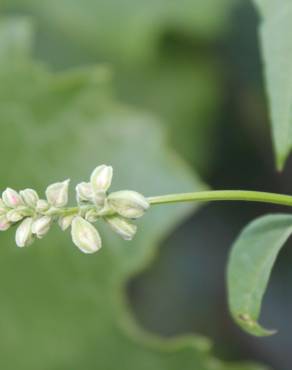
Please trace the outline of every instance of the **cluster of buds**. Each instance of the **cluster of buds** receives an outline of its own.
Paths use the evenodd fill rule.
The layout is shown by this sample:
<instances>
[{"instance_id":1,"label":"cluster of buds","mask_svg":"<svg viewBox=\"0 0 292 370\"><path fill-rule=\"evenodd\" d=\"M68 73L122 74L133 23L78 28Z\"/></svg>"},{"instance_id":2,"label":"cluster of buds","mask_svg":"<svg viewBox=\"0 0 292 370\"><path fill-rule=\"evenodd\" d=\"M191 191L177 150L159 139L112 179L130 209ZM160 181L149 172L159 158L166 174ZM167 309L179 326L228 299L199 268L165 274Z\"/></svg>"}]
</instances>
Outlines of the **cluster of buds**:
<instances>
[{"instance_id":1,"label":"cluster of buds","mask_svg":"<svg viewBox=\"0 0 292 370\"><path fill-rule=\"evenodd\" d=\"M16 237L16 244L20 247L29 246L36 238L43 239L53 223L57 222L63 231L71 227L71 234L74 244L85 253L93 253L99 250L102 245L100 234L92 224L99 219L103 220L118 234L125 240L132 240L138 227L131 221L143 216L150 204L143 195L134 191L120 191L107 193L112 181L113 170L111 166L101 165L96 168L91 175L89 182L82 182L76 186L77 207L67 207L68 199L69 180L52 184L46 190L46 199L40 199L36 191L32 189L26 189L19 192L9 188L4 191L0 200L0 231L4 231L17 224Z\"/></svg>"}]
</instances>

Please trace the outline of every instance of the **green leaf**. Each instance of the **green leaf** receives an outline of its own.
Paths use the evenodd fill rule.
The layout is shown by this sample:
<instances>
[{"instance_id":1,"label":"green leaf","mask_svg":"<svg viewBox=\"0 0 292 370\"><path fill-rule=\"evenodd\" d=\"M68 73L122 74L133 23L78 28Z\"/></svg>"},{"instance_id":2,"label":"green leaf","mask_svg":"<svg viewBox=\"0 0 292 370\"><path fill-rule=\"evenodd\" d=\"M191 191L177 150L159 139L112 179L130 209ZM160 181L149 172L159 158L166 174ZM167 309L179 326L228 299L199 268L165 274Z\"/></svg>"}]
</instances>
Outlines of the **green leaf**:
<instances>
[{"instance_id":1,"label":"green leaf","mask_svg":"<svg viewBox=\"0 0 292 370\"><path fill-rule=\"evenodd\" d=\"M180 154L190 163L195 163L194 167L208 171L216 151L210 151L210 147L214 147L216 140L216 116L219 112L220 101L223 95L220 73L214 66L214 61L210 62L206 57L191 59L187 56L178 56L168 54L159 58L156 63L149 64L144 68L118 69L115 78L120 95L136 106L142 107L162 117L169 134L171 143Z\"/></svg>"},{"instance_id":2,"label":"green leaf","mask_svg":"<svg viewBox=\"0 0 292 370\"><path fill-rule=\"evenodd\" d=\"M58 2L56 13L52 2L28 0L10 0L1 7L20 12L24 10L38 17L34 21L38 28L38 54L41 58L54 64L57 68L100 60L111 60L118 96L122 96L128 103L157 114L169 132L171 143L178 152L191 164L202 173L207 174L215 157L215 152L208 149L217 145L216 124L224 93L222 85L222 72L217 63L218 56L213 39L220 37L228 25L228 18L234 6L234 0L223 0L218 4L212 0L200 0L195 3L188 0L183 4L162 7L163 0L160 8L159 1L152 4L142 1L137 5L137 1L106 1L92 2L92 0L85 0L86 6L82 0L66 5L66 2ZM194 52L202 43L210 45L199 53ZM120 4L123 11L119 11L119 20L114 19ZM136 17L143 18L141 22L135 21ZM70 5L70 18L67 10ZM66 11L61 11L64 5ZM185 127L182 131L182 121ZM145 43L144 38L150 40Z\"/></svg>"},{"instance_id":3,"label":"green leaf","mask_svg":"<svg viewBox=\"0 0 292 370\"><path fill-rule=\"evenodd\" d=\"M254 221L245 228L233 246L229 260L227 277L229 305L231 313L235 321L240 325L242 329L251 334L258 336L264 336L273 334L274 330L266 330L257 323L260 313L263 298L274 263L280 250L292 232L292 216L279 214L264 216Z\"/></svg>"},{"instance_id":4,"label":"green leaf","mask_svg":"<svg viewBox=\"0 0 292 370\"><path fill-rule=\"evenodd\" d=\"M97 1L93 0L75 1L65 0L61 2L57 0L46 1L30 0L3 0L1 4L2 9L15 10L24 10L34 15L38 15L49 28L51 33L55 32L58 37L65 33L69 39L94 55L98 56L102 55L113 60L121 60L127 63L135 61L146 62L156 54L162 37L165 33L174 31L184 35L212 39L217 38L220 33L226 29L227 20L234 5L234 0L221 0L220 3L213 0L201 0L194 2L190 0L184 0L170 3L166 0L150 0L146 2L142 0L101 0Z\"/></svg>"},{"instance_id":5,"label":"green leaf","mask_svg":"<svg viewBox=\"0 0 292 370\"><path fill-rule=\"evenodd\" d=\"M1 20L0 25L0 59L9 59L11 60L20 58L22 59L28 57L31 51L32 46L33 32L33 28L31 22L27 18L23 17L24 18L18 17L20 18L11 19L5 18Z\"/></svg>"},{"instance_id":6,"label":"green leaf","mask_svg":"<svg viewBox=\"0 0 292 370\"><path fill-rule=\"evenodd\" d=\"M292 148L292 66L291 62L292 56L292 40L290 36L292 28L291 23L292 9L292 5L291 1L287 0L276 1L272 0L254 0L262 16L262 22L260 30L260 34L265 72L267 93L269 99L273 138L278 169L282 169L289 154Z\"/></svg>"},{"instance_id":7,"label":"green leaf","mask_svg":"<svg viewBox=\"0 0 292 370\"><path fill-rule=\"evenodd\" d=\"M149 264L154 257L160 242L165 239L172 229L194 210L193 206L180 206L152 208L139 223L137 236L131 243L123 241L102 224L97 226L103 238L104 246L97 254L89 256L81 253L70 240L70 233L64 233L56 226L46 237L28 248L18 249L14 242L14 229L1 234L0 265L0 367L6 370L61 370L83 369L132 370L176 370L182 368L188 370L260 370L260 366L249 364L227 364L212 357L209 341L199 336L189 336L167 340L145 332L136 323L128 303L125 292L128 279ZM106 69L97 67L55 74L34 62L4 63L2 58L0 69L0 114L1 130L6 134L0 136L1 155L0 160L1 175L0 184L1 189L9 185L19 189L29 186L37 189L41 195L48 184L71 177L72 185L86 179L94 167L101 163L113 164L114 168L113 190L133 189L147 195L201 189L206 187L166 145L165 134L155 117L125 107L111 97L109 76Z\"/></svg>"}]
</instances>

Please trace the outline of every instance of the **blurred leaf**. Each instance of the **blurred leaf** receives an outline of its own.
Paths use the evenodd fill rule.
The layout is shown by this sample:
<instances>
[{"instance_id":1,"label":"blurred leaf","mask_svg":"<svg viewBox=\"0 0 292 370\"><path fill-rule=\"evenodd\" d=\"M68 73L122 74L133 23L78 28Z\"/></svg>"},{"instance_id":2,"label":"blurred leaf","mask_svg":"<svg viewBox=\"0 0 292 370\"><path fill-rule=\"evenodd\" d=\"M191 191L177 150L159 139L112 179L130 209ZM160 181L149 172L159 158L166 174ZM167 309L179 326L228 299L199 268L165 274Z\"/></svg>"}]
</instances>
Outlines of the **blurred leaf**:
<instances>
[{"instance_id":1,"label":"blurred leaf","mask_svg":"<svg viewBox=\"0 0 292 370\"><path fill-rule=\"evenodd\" d=\"M170 2L166 0L138 0L125 0L121 1L109 0L93 0L77 1L65 0L61 1L55 0L46 1L32 0L3 0L1 9L22 9L41 16L50 28L59 34L64 34L94 55L104 55L113 59L127 62L138 61L145 63L156 54L160 40L165 32L174 30L181 34L210 39L217 38L221 31L225 29L230 12L234 5L234 0L223 0L219 2L212 0L201 0L194 2L190 0L183 0L179 2Z\"/></svg>"},{"instance_id":2,"label":"blurred leaf","mask_svg":"<svg viewBox=\"0 0 292 370\"><path fill-rule=\"evenodd\" d=\"M0 23L0 59L15 59L27 57L31 52L33 28L32 27L31 22L29 22L27 18L19 18L15 20L11 19L7 19L3 18Z\"/></svg>"},{"instance_id":3,"label":"blurred leaf","mask_svg":"<svg viewBox=\"0 0 292 370\"><path fill-rule=\"evenodd\" d=\"M274 0L253 0L258 9L263 16L269 16L273 14L279 10L281 8L283 9L282 5L280 6L279 7L279 2ZM281 0L282 4L289 4L289 0Z\"/></svg>"},{"instance_id":4,"label":"blurred leaf","mask_svg":"<svg viewBox=\"0 0 292 370\"><path fill-rule=\"evenodd\" d=\"M266 1L255 0L262 16L262 22L260 35L261 37L263 60L264 59L267 90L269 98L272 124L273 137L276 155L277 167L282 169L289 154L292 148L292 66L291 62L292 56L291 22L292 8L292 3L288 0L274 1L276 0L264 0Z\"/></svg>"},{"instance_id":5,"label":"blurred leaf","mask_svg":"<svg viewBox=\"0 0 292 370\"><path fill-rule=\"evenodd\" d=\"M217 3L212 0L192 2L186 0L184 5L166 4L161 0L155 3L126 1L115 3L109 1L87 2L77 1L63 12L62 7L66 2L58 3L56 14L51 2L20 1L3 3L3 9L27 12L37 17L38 31L37 35L38 55L59 68L101 60L112 61L115 74L115 80L118 94L130 104L151 111L160 117L169 132L171 143L184 158L203 174L208 174L215 156L215 150L217 138L215 129L223 95L222 88L222 72L218 60L217 50L213 44L213 40L219 37L228 25L227 20L235 1L225 0L220 3L219 9L214 12ZM120 5L122 9L116 13ZM133 36L136 41L132 42Z\"/></svg>"},{"instance_id":6,"label":"blurred leaf","mask_svg":"<svg viewBox=\"0 0 292 370\"><path fill-rule=\"evenodd\" d=\"M215 147L216 138L215 129L217 121L215 118L218 113L222 95L219 73L215 66L215 62L211 62L206 58L196 59L185 56L181 57L167 54L155 63L148 65L146 69L136 68L118 70L115 78L120 96L136 106L150 110L162 118L168 130L171 143L176 149L188 162L193 164L204 173L208 171L216 153L216 149L210 150Z\"/></svg>"},{"instance_id":7,"label":"blurred leaf","mask_svg":"<svg viewBox=\"0 0 292 370\"><path fill-rule=\"evenodd\" d=\"M43 370L101 369L142 370L155 369L246 370L261 369L255 365L227 365L210 357L208 341L197 336L168 340L164 340L143 332L133 320L125 295L125 286L130 276L144 267L153 258L158 245L178 223L192 211L194 207L175 206L171 209L162 207L151 210L140 223L137 238L131 243L123 242L100 224L105 246L94 256L83 255L72 243L70 237L56 228L44 240L37 242L30 248L20 249L15 247L12 230L1 234L0 267L0 364L3 369ZM99 67L58 74L53 74L37 63L19 58L10 63L0 62L0 117L2 132L0 144L1 189L8 185L18 188L29 186L35 187L39 192L44 191L47 184L73 176L75 182L88 178L90 171L99 163L112 163L115 169L113 189L134 189L148 195L171 192L203 189L204 185L166 146L164 135L156 119L144 113L135 112L116 103L111 97L108 71Z\"/></svg>"},{"instance_id":8,"label":"blurred leaf","mask_svg":"<svg viewBox=\"0 0 292 370\"><path fill-rule=\"evenodd\" d=\"M271 215L262 217L254 221L245 228L233 246L229 261L228 270L228 286L229 304L232 315L237 323L248 333L258 336L272 335L275 331L270 331L263 328L257 323L260 313L262 301L274 263L280 250L292 232L292 215Z\"/></svg>"}]
</instances>

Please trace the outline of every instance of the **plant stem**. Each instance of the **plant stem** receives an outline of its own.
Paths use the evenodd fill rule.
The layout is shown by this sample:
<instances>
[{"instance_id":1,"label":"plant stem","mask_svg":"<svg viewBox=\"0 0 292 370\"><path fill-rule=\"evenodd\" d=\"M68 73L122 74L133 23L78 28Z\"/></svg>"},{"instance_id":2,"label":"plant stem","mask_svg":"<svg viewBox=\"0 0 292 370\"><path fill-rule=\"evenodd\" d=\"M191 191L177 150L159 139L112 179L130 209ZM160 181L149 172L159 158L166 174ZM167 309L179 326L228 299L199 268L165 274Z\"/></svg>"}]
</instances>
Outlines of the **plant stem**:
<instances>
[{"instance_id":1,"label":"plant stem","mask_svg":"<svg viewBox=\"0 0 292 370\"><path fill-rule=\"evenodd\" d=\"M200 202L219 201L243 201L256 202L269 203L287 206L292 206L292 196L288 195L273 193L255 191L235 190L220 190L216 191L205 191L188 193L172 194L159 196L149 197L148 200L151 205L166 204L170 203L189 202L196 201Z\"/></svg>"}]
</instances>

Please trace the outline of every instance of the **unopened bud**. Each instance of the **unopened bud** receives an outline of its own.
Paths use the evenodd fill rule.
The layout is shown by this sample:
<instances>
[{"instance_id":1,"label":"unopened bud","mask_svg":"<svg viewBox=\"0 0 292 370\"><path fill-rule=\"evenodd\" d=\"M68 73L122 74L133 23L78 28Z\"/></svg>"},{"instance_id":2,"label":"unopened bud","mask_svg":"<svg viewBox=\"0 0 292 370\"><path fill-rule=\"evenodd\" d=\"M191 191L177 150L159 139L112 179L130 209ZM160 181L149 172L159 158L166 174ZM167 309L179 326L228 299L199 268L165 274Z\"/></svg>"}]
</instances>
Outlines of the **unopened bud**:
<instances>
[{"instance_id":1,"label":"unopened bud","mask_svg":"<svg viewBox=\"0 0 292 370\"><path fill-rule=\"evenodd\" d=\"M1 210L6 208L6 206L1 197L0 200L0 208Z\"/></svg>"},{"instance_id":2,"label":"unopened bud","mask_svg":"<svg viewBox=\"0 0 292 370\"><path fill-rule=\"evenodd\" d=\"M6 231L11 225L11 224L7 218L6 215L2 215L1 217L0 215L0 231Z\"/></svg>"},{"instance_id":3,"label":"unopened bud","mask_svg":"<svg viewBox=\"0 0 292 370\"><path fill-rule=\"evenodd\" d=\"M7 210L7 209L4 203L0 197L0 216L4 214L6 214Z\"/></svg>"},{"instance_id":4,"label":"unopened bud","mask_svg":"<svg viewBox=\"0 0 292 370\"><path fill-rule=\"evenodd\" d=\"M76 186L77 201L80 202L88 202L93 201L94 195L93 191L92 186L90 183L82 182Z\"/></svg>"},{"instance_id":5,"label":"unopened bud","mask_svg":"<svg viewBox=\"0 0 292 370\"><path fill-rule=\"evenodd\" d=\"M103 190L96 192L95 192L94 196L93 201L98 210L101 210L105 205L106 198L106 194L105 191L101 191Z\"/></svg>"},{"instance_id":6,"label":"unopened bud","mask_svg":"<svg viewBox=\"0 0 292 370\"><path fill-rule=\"evenodd\" d=\"M126 218L135 219L140 217L144 215L145 211L149 208L149 203L145 197L139 193L132 191L120 191L112 193L108 196L108 202L112 209L122 216Z\"/></svg>"},{"instance_id":7,"label":"unopened bud","mask_svg":"<svg viewBox=\"0 0 292 370\"><path fill-rule=\"evenodd\" d=\"M105 219L114 232L115 232L119 235L125 240L132 240L135 235L137 230L137 226L131 223L127 220L121 217L115 216L111 217L109 217Z\"/></svg>"},{"instance_id":8,"label":"unopened bud","mask_svg":"<svg viewBox=\"0 0 292 370\"><path fill-rule=\"evenodd\" d=\"M43 212L47 211L50 207L49 203L45 200L41 199L37 201L36 210L39 212Z\"/></svg>"},{"instance_id":9,"label":"unopened bud","mask_svg":"<svg viewBox=\"0 0 292 370\"><path fill-rule=\"evenodd\" d=\"M85 217L85 218L88 222L93 223L97 221L99 216L98 215L98 214L95 209L90 209L90 210L86 212Z\"/></svg>"},{"instance_id":10,"label":"unopened bud","mask_svg":"<svg viewBox=\"0 0 292 370\"><path fill-rule=\"evenodd\" d=\"M14 189L8 188L3 192L2 197L2 199L5 205L10 208L15 208L24 204L22 198Z\"/></svg>"},{"instance_id":11,"label":"unopened bud","mask_svg":"<svg viewBox=\"0 0 292 370\"><path fill-rule=\"evenodd\" d=\"M98 166L92 173L90 179L92 187L95 193L96 192L102 191L106 192L110 186L112 181L113 171L112 167L111 166L101 165L102 166Z\"/></svg>"},{"instance_id":12,"label":"unopened bud","mask_svg":"<svg viewBox=\"0 0 292 370\"><path fill-rule=\"evenodd\" d=\"M35 208L39 199L38 195L36 191L32 189L26 189L21 191L20 190L20 194L22 198L26 205L32 208Z\"/></svg>"},{"instance_id":13,"label":"unopened bud","mask_svg":"<svg viewBox=\"0 0 292 370\"><path fill-rule=\"evenodd\" d=\"M42 216L34 221L31 228L32 229L32 233L36 235L39 239L43 237L49 230L52 223L52 218L48 216Z\"/></svg>"},{"instance_id":14,"label":"unopened bud","mask_svg":"<svg viewBox=\"0 0 292 370\"><path fill-rule=\"evenodd\" d=\"M29 245L32 243L33 239L31 228L33 220L32 218L25 218L18 227L16 233L16 243L18 247L24 247Z\"/></svg>"},{"instance_id":15,"label":"unopened bud","mask_svg":"<svg viewBox=\"0 0 292 370\"><path fill-rule=\"evenodd\" d=\"M68 216L63 216L59 218L58 223L61 229L64 231L66 230L70 227L75 216L76 215L66 215Z\"/></svg>"},{"instance_id":16,"label":"unopened bud","mask_svg":"<svg viewBox=\"0 0 292 370\"><path fill-rule=\"evenodd\" d=\"M7 212L7 216L6 214L8 220L13 223L20 221L23 217L23 214L21 213L22 212L16 209L14 209Z\"/></svg>"},{"instance_id":17,"label":"unopened bud","mask_svg":"<svg viewBox=\"0 0 292 370\"><path fill-rule=\"evenodd\" d=\"M55 207L64 207L68 202L68 189L70 180L66 180L63 182L55 183L49 186L46 191L47 201L48 199L49 204Z\"/></svg>"},{"instance_id":18,"label":"unopened bud","mask_svg":"<svg viewBox=\"0 0 292 370\"><path fill-rule=\"evenodd\" d=\"M79 215L73 219L71 233L73 242L82 252L87 253L93 253L99 250L102 244L100 236L98 232L95 227L81 217Z\"/></svg>"}]
</instances>

